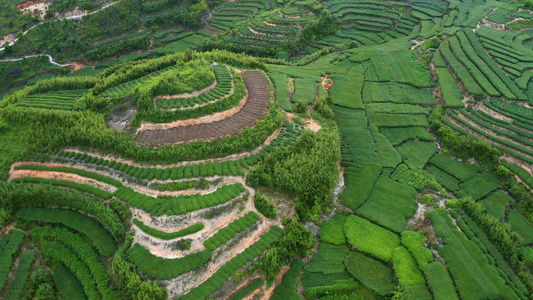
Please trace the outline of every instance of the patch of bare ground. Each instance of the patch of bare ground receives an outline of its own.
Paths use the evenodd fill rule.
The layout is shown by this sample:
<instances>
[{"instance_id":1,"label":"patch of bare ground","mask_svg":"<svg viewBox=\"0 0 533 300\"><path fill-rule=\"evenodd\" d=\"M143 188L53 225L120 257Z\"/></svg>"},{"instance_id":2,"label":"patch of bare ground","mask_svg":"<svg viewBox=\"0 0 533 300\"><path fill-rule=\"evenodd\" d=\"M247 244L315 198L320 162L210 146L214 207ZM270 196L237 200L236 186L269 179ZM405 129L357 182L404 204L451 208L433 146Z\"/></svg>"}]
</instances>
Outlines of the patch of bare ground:
<instances>
[{"instance_id":1,"label":"patch of bare ground","mask_svg":"<svg viewBox=\"0 0 533 300\"><path fill-rule=\"evenodd\" d=\"M50 5L50 4L43 0L39 0L37 1L28 1L17 5L17 9L24 13L28 13L35 17L40 19L44 19L44 17Z\"/></svg>"},{"instance_id":2,"label":"patch of bare ground","mask_svg":"<svg viewBox=\"0 0 533 300\"><path fill-rule=\"evenodd\" d=\"M326 92L334 85L334 81L326 75L322 77L322 82L321 80L322 85L324 88Z\"/></svg>"},{"instance_id":3,"label":"patch of bare ground","mask_svg":"<svg viewBox=\"0 0 533 300\"><path fill-rule=\"evenodd\" d=\"M472 130L472 129L461 123L452 118L448 118L452 123L468 131L472 135L477 137L490 143L495 144L513 151L521 154L525 156L533 159L531 155L524 153L519 150L512 148L497 141L492 140ZM491 131L484 128L478 127L480 129L492 135L497 137L511 142L515 144L524 146L525 147L529 147L522 145L522 144L507 137L496 134L491 132Z\"/></svg>"},{"instance_id":4,"label":"patch of bare ground","mask_svg":"<svg viewBox=\"0 0 533 300\"><path fill-rule=\"evenodd\" d=\"M134 115L137 110L134 100L130 104L124 107L114 108L116 109L111 110L110 114L106 121L107 127L113 130L120 132L128 131L130 125Z\"/></svg>"},{"instance_id":5,"label":"patch of bare ground","mask_svg":"<svg viewBox=\"0 0 533 300\"><path fill-rule=\"evenodd\" d=\"M256 71L244 71L242 75L247 92L247 101L243 98L244 104L241 102L242 107L235 112L231 111L222 112L219 118L211 116L206 119L202 118L195 120L186 120L182 122L174 124L172 128L152 129L139 128L136 143L143 146L153 146L157 147L167 145L172 145L196 141L207 141L237 134L243 129L251 127L266 115L268 111L269 101L269 84L264 74ZM197 123L199 122L210 122L208 123ZM180 127L176 127L179 123Z\"/></svg>"},{"instance_id":6,"label":"patch of bare ground","mask_svg":"<svg viewBox=\"0 0 533 300\"><path fill-rule=\"evenodd\" d=\"M305 129L308 129L314 132L318 132L322 127L320 124L313 119L311 117L310 121L308 121L305 127Z\"/></svg>"},{"instance_id":7,"label":"patch of bare ground","mask_svg":"<svg viewBox=\"0 0 533 300\"><path fill-rule=\"evenodd\" d=\"M219 28L213 26L209 24L207 24L202 30L210 34L219 34L225 32L225 31Z\"/></svg>"},{"instance_id":8,"label":"patch of bare ground","mask_svg":"<svg viewBox=\"0 0 533 300\"><path fill-rule=\"evenodd\" d=\"M229 160L235 160L259 153L265 146L270 145L271 141L280 135L281 129L277 129L271 136L269 136L261 146L251 151L234 154L225 157L193 161L184 161L172 164L164 165L160 164L156 165L142 164L134 162L133 161L119 158L109 155L102 155L94 152L88 151L81 151L76 148L67 148L63 150L78 153L87 154L91 156L108 160L111 160L136 167L152 168L160 168L177 167L190 164L197 164L209 162L221 162Z\"/></svg>"}]
</instances>

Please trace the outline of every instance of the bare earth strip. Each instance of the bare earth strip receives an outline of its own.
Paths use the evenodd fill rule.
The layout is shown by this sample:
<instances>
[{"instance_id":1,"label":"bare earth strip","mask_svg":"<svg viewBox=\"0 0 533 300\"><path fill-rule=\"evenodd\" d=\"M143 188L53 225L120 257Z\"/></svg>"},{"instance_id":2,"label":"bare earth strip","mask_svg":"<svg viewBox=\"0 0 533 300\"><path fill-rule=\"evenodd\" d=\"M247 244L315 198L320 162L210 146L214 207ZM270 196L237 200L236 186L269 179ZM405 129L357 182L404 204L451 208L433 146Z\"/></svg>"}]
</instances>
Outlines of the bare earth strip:
<instances>
[{"instance_id":1,"label":"bare earth strip","mask_svg":"<svg viewBox=\"0 0 533 300\"><path fill-rule=\"evenodd\" d=\"M267 114L269 102L269 86L265 75L260 72L254 71L244 71L242 75L247 92L248 98L242 109L230 117L209 123L185 126L174 128L155 130L146 130L139 132L136 141L138 145L157 147L172 144L177 144L195 141L217 139L236 134L242 130L250 127L254 125Z\"/></svg>"}]
</instances>

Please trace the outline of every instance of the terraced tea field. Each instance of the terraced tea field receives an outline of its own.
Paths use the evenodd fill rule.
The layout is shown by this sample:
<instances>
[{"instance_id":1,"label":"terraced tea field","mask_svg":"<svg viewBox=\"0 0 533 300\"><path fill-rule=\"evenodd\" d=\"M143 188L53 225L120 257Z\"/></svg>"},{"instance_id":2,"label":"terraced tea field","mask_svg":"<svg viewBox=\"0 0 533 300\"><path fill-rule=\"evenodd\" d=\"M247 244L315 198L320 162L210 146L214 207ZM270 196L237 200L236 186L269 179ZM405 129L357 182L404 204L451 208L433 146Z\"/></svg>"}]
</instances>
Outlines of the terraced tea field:
<instances>
[{"instance_id":1,"label":"terraced tea field","mask_svg":"<svg viewBox=\"0 0 533 300\"><path fill-rule=\"evenodd\" d=\"M290 1L286 0L200 1L145 1L123 0L98 9L95 1L53 1L41 24L14 8L41 4L27 3L0 4L0 31L21 33L5 35L0 57L0 299L318 299L322 300L369 299L532 299L533 286L533 2L414 0L409 2L364 0ZM79 10L91 12L74 22L67 17Z\"/></svg>"}]
</instances>

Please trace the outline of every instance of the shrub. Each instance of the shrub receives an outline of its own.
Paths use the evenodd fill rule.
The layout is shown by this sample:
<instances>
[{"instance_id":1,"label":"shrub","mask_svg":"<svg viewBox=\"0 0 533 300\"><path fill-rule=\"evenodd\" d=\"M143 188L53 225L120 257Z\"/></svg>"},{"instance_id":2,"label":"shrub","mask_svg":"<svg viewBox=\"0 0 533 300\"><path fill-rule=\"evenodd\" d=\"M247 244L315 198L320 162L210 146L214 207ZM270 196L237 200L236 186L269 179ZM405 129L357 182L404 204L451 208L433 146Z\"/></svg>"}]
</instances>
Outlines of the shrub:
<instances>
[{"instance_id":1,"label":"shrub","mask_svg":"<svg viewBox=\"0 0 533 300\"><path fill-rule=\"evenodd\" d=\"M6 299L9 300L16 300L21 299L22 293L28 277L30 273L30 269L35 259L36 253L34 250L24 251L20 256L18 266L15 275L14 279L7 294Z\"/></svg>"},{"instance_id":2,"label":"shrub","mask_svg":"<svg viewBox=\"0 0 533 300\"><path fill-rule=\"evenodd\" d=\"M137 219L133 219L133 223L138 227L144 232L154 237L159 238L166 240L174 239L195 233L203 229L205 225L202 223L197 223L175 232L166 232L155 229L146 225L141 221Z\"/></svg>"},{"instance_id":3,"label":"shrub","mask_svg":"<svg viewBox=\"0 0 533 300\"><path fill-rule=\"evenodd\" d=\"M263 195L258 192L256 192L254 198L254 205L258 211L266 217L272 219L276 218L276 207Z\"/></svg>"},{"instance_id":4,"label":"shrub","mask_svg":"<svg viewBox=\"0 0 533 300\"><path fill-rule=\"evenodd\" d=\"M264 285L264 280L261 278L256 278L248 283L248 284L237 291L231 295L228 299L229 300L239 300L243 299L249 295L254 291L260 287Z\"/></svg>"},{"instance_id":5,"label":"shrub","mask_svg":"<svg viewBox=\"0 0 533 300\"><path fill-rule=\"evenodd\" d=\"M24 238L25 234L23 231L15 229L11 230L0 239L0 288L3 288L7 283L10 270L13 263L13 258L14 254L18 251L21 244Z\"/></svg>"},{"instance_id":6,"label":"shrub","mask_svg":"<svg viewBox=\"0 0 533 300\"><path fill-rule=\"evenodd\" d=\"M340 273L345 271L345 267L344 263L346 256L350 251L346 244L338 246L332 245L327 243L321 242L319 245L319 249L312 259L312 263L305 268L306 271L313 272L320 272L325 274L329 274Z\"/></svg>"}]
</instances>

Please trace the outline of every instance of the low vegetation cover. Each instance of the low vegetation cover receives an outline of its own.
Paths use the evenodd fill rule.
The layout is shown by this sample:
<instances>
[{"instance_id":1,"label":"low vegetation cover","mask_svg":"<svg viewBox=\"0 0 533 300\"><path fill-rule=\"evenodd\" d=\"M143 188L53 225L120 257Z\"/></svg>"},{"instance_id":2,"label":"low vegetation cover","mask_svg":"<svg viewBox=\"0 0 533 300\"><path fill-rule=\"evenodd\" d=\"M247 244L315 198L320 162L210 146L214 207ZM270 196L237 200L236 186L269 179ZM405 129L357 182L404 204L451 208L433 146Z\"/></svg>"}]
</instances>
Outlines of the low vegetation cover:
<instances>
[{"instance_id":1,"label":"low vegetation cover","mask_svg":"<svg viewBox=\"0 0 533 300\"><path fill-rule=\"evenodd\" d=\"M64 0L43 3L6 0L0 4L0 232L0 297L13 299L241 299L246 297L284 299L529 299L533 293L533 198L530 166L533 162L533 56L532 1L328 1L243 0L239 1L168 0L107 2Z\"/></svg>"},{"instance_id":2,"label":"low vegetation cover","mask_svg":"<svg viewBox=\"0 0 533 300\"><path fill-rule=\"evenodd\" d=\"M163 239L168 240L174 239L195 233L203 229L206 226L202 223L197 223L175 232L167 232L156 229L146 225L141 221L137 219L133 219L133 223L138 227L144 232L154 237Z\"/></svg>"}]
</instances>

